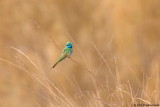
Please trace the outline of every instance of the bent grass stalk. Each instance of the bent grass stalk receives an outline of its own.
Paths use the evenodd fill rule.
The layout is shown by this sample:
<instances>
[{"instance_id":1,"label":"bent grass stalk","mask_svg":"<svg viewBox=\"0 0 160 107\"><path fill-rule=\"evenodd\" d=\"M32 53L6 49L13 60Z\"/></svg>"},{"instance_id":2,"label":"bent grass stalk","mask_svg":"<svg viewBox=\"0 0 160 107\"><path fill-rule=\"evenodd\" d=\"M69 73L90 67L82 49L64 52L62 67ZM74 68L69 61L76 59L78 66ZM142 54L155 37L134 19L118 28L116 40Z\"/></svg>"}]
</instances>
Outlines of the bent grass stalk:
<instances>
[{"instance_id":1,"label":"bent grass stalk","mask_svg":"<svg viewBox=\"0 0 160 107\"><path fill-rule=\"evenodd\" d=\"M0 58L0 60L1 60L8 63L9 64L23 71L27 72L30 76L36 80L43 86L47 89L48 89L49 92L56 98L57 98L65 104L66 104L65 101L64 101L57 95L53 92L49 86L44 83L34 75L32 73L25 69L17 65L12 62L2 58ZM60 104L62 104L56 100L58 99L54 99Z\"/></svg>"}]
</instances>

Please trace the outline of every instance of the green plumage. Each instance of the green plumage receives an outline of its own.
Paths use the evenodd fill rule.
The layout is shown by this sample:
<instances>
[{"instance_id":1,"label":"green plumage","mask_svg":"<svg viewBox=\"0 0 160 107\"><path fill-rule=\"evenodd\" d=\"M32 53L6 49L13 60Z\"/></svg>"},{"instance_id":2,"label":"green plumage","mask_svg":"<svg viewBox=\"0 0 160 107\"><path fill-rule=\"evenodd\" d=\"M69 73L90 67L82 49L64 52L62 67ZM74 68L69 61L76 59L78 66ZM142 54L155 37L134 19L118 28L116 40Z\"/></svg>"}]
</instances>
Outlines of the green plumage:
<instances>
[{"instance_id":1,"label":"green plumage","mask_svg":"<svg viewBox=\"0 0 160 107\"><path fill-rule=\"evenodd\" d=\"M63 49L62 54L60 58L58 60L53 66L53 68L60 62L66 58L66 57L70 57L70 56L72 53L72 43L68 42L66 43L66 47Z\"/></svg>"}]
</instances>

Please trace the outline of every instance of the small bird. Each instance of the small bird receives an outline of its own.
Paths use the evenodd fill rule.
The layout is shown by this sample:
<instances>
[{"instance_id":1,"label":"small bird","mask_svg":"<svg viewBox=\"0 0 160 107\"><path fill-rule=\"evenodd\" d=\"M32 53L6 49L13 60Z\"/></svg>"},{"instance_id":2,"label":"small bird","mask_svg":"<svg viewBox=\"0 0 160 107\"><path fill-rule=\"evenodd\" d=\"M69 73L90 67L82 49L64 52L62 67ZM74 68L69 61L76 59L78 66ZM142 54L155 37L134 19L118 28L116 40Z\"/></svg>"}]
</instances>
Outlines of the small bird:
<instances>
[{"instance_id":1,"label":"small bird","mask_svg":"<svg viewBox=\"0 0 160 107\"><path fill-rule=\"evenodd\" d=\"M66 58L70 58L70 56L72 53L73 52L72 47L72 43L71 42L68 42L67 41L66 46L63 50L61 56L55 64L54 64L52 68L53 68L60 62L64 59Z\"/></svg>"}]
</instances>

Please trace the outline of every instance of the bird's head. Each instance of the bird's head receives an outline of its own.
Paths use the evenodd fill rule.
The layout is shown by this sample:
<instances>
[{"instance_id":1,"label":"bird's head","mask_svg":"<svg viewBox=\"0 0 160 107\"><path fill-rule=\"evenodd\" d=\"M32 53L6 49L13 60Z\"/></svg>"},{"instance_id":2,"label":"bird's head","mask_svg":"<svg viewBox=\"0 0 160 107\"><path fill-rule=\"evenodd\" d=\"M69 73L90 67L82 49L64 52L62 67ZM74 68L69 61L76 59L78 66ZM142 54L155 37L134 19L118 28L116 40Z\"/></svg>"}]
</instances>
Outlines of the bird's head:
<instances>
[{"instance_id":1,"label":"bird's head","mask_svg":"<svg viewBox=\"0 0 160 107\"><path fill-rule=\"evenodd\" d=\"M67 42L66 45L67 48L72 48L72 43L71 42Z\"/></svg>"}]
</instances>

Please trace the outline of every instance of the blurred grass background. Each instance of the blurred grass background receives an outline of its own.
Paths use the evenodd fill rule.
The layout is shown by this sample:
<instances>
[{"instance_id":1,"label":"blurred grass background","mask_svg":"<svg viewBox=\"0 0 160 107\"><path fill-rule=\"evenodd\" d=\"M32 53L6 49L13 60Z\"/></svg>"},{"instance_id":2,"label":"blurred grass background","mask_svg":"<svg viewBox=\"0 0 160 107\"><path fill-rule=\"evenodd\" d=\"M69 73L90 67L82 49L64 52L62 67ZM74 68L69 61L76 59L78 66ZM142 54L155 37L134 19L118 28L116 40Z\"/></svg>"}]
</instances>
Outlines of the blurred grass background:
<instances>
[{"instance_id":1,"label":"blurred grass background","mask_svg":"<svg viewBox=\"0 0 160 107\"><path fill-rule=\"evenodd\" d=\"M0 0L0 74L0 107L59 107L63 106L74 107L131 107L135 104L160 104L160 76L159 72L160 58L160 0L75 0L21 0ZM58 64L55 69L50 70L50 67L56 62L60 55L62 49L67 41L73 42L73 47L74 51L72 57L73 60L67 59Z\"/></svg>"}]
</instances>

